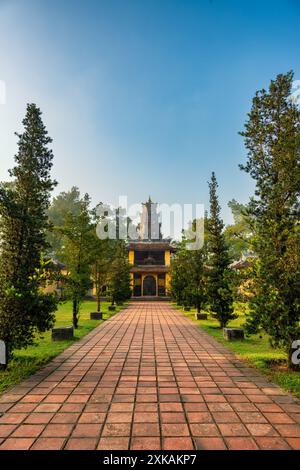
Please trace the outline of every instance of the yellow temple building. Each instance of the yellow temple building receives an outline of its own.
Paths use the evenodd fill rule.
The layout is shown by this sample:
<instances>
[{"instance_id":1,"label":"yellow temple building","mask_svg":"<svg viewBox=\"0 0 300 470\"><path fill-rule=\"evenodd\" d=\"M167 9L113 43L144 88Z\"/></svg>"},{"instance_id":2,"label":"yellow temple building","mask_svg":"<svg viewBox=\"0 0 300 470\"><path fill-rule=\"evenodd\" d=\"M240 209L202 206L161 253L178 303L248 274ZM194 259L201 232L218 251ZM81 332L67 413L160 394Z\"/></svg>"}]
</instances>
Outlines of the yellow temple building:
<instances>
[{"instance_id":1,"label":"yellow temple building","mask_svg":"<svg viewBox=\"0 0 300 470\"><path fill-rule=\"evenodd\" d=\"M142 204L142 209L140 228L139 232L140 236L139 240L129 242L128 249L129 262L131 265L131 283L133 298L165 298L168 294L170 278L170 268L171 254L175 251L170 239L163 239L161 232L161 225L157 211L157 204L152 202L150 196L148 201Z\"/></svg>"}]
</instances>

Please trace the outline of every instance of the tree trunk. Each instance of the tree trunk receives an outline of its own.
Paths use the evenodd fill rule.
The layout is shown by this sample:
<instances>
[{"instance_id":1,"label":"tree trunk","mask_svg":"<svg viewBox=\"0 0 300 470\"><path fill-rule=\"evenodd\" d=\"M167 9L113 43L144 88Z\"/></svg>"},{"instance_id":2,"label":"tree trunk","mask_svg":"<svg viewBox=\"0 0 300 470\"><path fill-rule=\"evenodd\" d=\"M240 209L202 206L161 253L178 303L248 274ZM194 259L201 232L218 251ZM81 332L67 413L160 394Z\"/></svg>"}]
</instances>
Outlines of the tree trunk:
<instances>
[{"instance_id":1,"label":"tree trunk","mask_svg":"<svg viewBox=\"0 0 300 470\"><path fill-rule=\"evenodd\" d=\"M97 297L97 312L100 312L101 308L101 297L99 294Z\"/></svg>"},{"instance_id":2,"label":"tree trunk","mask_svg":"<svg viewBox=\"0 0 300 470\"><path fill-rule=\"evenodd\" d=\"M76 330L78 327L78 304L77 300L73 300L73 325Z\"/></svg>"},{"instance_id":3,"label":"tree trunk","mask_svg":"<svg viewBox=\"0 0 300 470\"><path fill-rule=\"evenodd\" d=\"M200 302L198 299L197 304L197 313L200 313L201 309L200 306Z\"/></svg>"}]
</instances>

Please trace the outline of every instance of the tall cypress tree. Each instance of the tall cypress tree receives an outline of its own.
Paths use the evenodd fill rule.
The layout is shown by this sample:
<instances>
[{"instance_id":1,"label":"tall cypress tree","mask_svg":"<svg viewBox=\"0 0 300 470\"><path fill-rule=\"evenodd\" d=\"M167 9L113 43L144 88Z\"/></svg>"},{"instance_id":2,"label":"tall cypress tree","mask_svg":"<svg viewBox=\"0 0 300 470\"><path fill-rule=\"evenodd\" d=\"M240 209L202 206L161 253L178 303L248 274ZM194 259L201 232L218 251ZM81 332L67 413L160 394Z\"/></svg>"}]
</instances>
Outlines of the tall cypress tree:
<instances>
[{"instance_id":1,"label":"tall cypress tree","mask_svg":"<svg viewBox=\"0 0 300 470\"><path fill-rule=\"evenodd\" d=\"M213 171L209 184L210 202L210 215L207 222L208 228L208 261L209 269L208 278L209 282L208 289L208 293L211 309L216 315L221 327L225 327L230 320L236 318L233 312L233 297L231 285L231 273L229 267L230 260L227 246L225 241L225 237L223 232L224 224L220 216L220 207L217 192L218 185L215 174Z\"/></svg>"},{"instance_id":2,"label":"tall cypress tree","mask_svg":"<svg viewBox=\"0 0 300 470\"><path fill-rule=\"evenodd\" d=\"M195 306L197 310L197 313L200 313L202 308L206 305L207 299L207 273L205 265L206 259L206 253L205 248L201 248L196 250L188 251L188 256L187 277L188 283L187 287L185 291L190 299L189 304Z\"/></svg>"},{"instance_id":3,"label":"tall cypress tree","mask_svg":"<svg viewBox=\"0 0 300 470\"><path fill-rule=\"evenodd\" d=\"M186 298L186 292L189 286L188 267L188 252L186 248L186 242L187 241L183 240L177 244L175 256L171 259L171 268L170 289L170 293L172 297L177 303L179 305L188 304L189 302Z\"/></svg>"},{"instance_id":4,"label":"tall cypress tree","mask_svg":"<svg viewBox=\"0 0 300 470\"><path fill-rule=\"evenodd\" d=\"M262 90L256 93L244 130L241 134L245 139L245 144L248 151L247 165L241 165L241 169L249 173L256 183L255 197L251 201L249 207L255 222L254 249L258 256L254 269L253 291L254 295L250 304L251 312L248 322L248 330L254 332L260 326L270 335L271 344L284 348L290 358L290 350L293 340L299 339L300 333L299 323L300 319L300 230L299 226L300 204L300 110L290 98L293 80L293 72L282 75L278 75L276 79L271 81L268 91Z\"/></svg>"},{"instance_id":5,"label":"tall cypress tree","mask_svg":"<svg viewBox=\"0 0 300 470\"><path fill-rule=\"evenodd\" d=\"M18 134L18 152L15 157L16 166L9 172L14 182L10 185L3 185L0 189L0 213L1 219L0 232L0 338L6 342L10 354L14 348L25 347L32 343L36 331L42 332L50 328L54 319L53 313L56 307L55 299L50 295L42 294L41 285L44 276L43 257L46 248L47 212L49 205L51 191L56 183L51 178L50 173L52 166L53 155L49 145L52 141L48 134L41 117L41 110L34 104L28 104L26 115L23 121L24 130L22 134Z\"/></svg>"}]
</instances>

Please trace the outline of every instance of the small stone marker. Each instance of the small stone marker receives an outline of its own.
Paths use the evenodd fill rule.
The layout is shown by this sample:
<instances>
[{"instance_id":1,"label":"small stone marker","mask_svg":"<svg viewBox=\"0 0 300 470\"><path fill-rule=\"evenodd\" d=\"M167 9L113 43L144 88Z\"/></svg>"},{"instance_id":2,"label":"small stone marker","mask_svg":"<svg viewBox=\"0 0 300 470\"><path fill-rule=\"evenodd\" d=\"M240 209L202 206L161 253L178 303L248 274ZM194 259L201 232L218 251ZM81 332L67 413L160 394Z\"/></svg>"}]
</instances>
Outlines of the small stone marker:
<instances>
[{"instance_id":1,"label":"small stone marker","mask_svg":"<svg viewBox=\"0 0 300 470\"><path fill-rule=\"evenodd\" d=\"M208 318L207 314L201 313L195 313L195 316L196 320L207 320L207 316Z\"/></svg>"},{"instance_id":2,"label":"small stone marker","mask_svg":"<svg viewBox=\"0 0 300 470\"><path fill-rule=\"evenodd\" d=\"M300 340L294 340L291 345L290 351L289 354L290 357L289 364L290 369L296 372L300 372Z\"/></svg>"},{"instance_id":3,"label":"small stone marker","mask_svg":"<svg viewBox=\"0 0 300 470\"><path fill-rule=\"evenodd\" d=\"M109 305L108 308L109 311L115 311L116 307L113 305Z\"/></svg>"},{"instance_id":4,"label":"small stone marker","mask_svg":"<svg viewBox=\"0 0 300 470\"><path fill-rule=\"evenodd\" d=\"M103 316L102 312L91 312L90 315L90 319L93 320L101 320L102 318L102 314Z\"/></svg>"},{"instance_id":5,"label":"small stone marker","mask_svg":"<svg viewBox=\"0 0 300 470\"><path fill-rule=\"evenodd\" d=\"M240 328L224 328L223 331L223 338L229 341L238 340L243 340L244 338L244 330Z\"/></svg>"},{"instance_id":6,"label":"small stone marker","mask_svg":"<svg viewBox=\"0 0 300 470\"><path fill-rule=\"evenodd\" d=\"M7 350L6 345L4 341L0 340L0 365L6 366L7 364Z\"/></svg>"},{"instance_id":7,"label":"small stone marker","mask_svg":"<svg viewBox=\"0 0 300 470\"><path fill-rule=\"evenodd\" d=\"M74 338L74 330L73 326L68 326L70 327L61 327L53 328L52 331L52 339L53 341L57 341L70 340Z\"/></svg>"}]
</instances>

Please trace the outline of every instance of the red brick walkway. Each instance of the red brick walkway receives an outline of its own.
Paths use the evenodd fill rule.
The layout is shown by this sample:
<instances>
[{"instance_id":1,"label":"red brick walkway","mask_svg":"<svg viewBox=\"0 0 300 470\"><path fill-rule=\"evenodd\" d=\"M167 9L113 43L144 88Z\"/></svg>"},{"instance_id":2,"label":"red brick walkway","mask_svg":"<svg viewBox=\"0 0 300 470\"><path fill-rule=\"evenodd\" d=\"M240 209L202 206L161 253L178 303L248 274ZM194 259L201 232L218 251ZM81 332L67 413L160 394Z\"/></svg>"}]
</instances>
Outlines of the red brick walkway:
<instances>
[{"instance_id":1,"label":"red brick walkway","mask_svg":"<svg viewBox=\"0 0 300 470\"><path fill-rule=\"evenodd\" d=\"M227 350L166 302L132 303L128 308L100 326L80 341L72 346L37 373L0 398L0 449L186 449L300 449L300 404L257 372L238 360Z\"/></svg>"}]
</instances>

